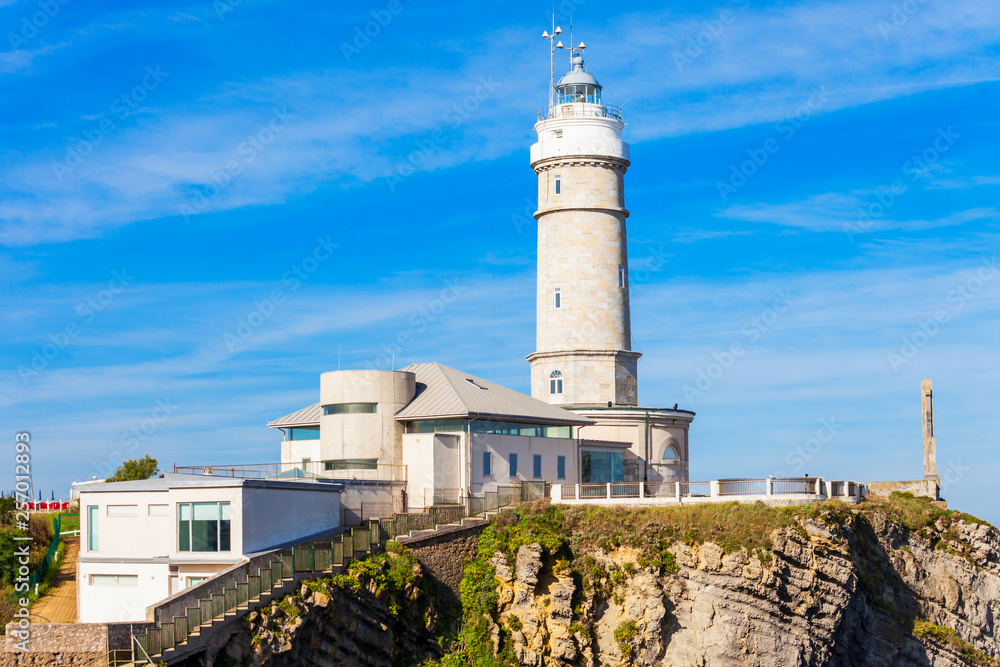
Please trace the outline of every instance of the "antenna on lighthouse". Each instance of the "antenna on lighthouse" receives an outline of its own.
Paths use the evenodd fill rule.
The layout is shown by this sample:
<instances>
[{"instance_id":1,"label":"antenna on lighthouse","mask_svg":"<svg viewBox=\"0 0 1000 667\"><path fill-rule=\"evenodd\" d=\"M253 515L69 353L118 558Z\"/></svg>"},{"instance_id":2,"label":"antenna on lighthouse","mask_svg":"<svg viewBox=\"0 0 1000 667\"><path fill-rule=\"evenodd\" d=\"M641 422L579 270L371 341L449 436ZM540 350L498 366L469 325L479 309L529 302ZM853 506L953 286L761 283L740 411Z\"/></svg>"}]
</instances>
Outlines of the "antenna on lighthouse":
<instances>
[{"instance_id":1,"label":"antenna on lighthouse","mask_svg":"<svg viewBox=\"0 0 1000 667\"><path fill-rule=\"evenodd\" d=\"M542 37L550 41L550 89L549 108L551 109L554 105L554 54L555 48L564 48L560 40L557 46L555 42L557 35L562 33L561 27L555 25L555 13L553 10L552 17L552 33L544 31Z\"/></svg>"}]
</instances>

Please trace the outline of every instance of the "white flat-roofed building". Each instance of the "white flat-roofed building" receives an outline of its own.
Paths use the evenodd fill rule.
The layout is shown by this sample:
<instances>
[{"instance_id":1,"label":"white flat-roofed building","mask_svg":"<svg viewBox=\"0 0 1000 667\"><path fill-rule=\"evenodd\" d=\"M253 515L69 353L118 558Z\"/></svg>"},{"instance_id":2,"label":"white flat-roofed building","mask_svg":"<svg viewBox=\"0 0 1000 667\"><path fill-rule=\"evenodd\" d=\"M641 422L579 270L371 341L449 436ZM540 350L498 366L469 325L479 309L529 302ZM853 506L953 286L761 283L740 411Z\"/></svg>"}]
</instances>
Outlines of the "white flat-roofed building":
<instances>
[{"instance_id":1,"label":"white flat-roofed building","mask_svg":"<svg viewBox=\"0 0 1000 667\"><path fill-rule=\"evenodd\" d=\"M147 480L86 485L80 492L81 547L77 573L79 623L142 621L146 619L146 607L239 563L250 555L333 532L340 526L341 513L340 498L341 486L327 480L317 481L230 478L166 473Z\"/></svg>"}]
</instances>

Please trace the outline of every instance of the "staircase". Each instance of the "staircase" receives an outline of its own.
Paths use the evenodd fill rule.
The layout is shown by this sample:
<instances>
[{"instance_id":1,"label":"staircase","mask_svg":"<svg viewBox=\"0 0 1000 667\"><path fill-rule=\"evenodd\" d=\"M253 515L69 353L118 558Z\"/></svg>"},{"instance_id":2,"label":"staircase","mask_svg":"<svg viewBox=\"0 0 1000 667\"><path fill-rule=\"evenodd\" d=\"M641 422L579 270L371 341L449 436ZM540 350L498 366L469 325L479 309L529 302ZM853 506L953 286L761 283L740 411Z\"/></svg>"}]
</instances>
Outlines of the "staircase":
<instances>
[{"instance_id":1,"label":"staircase","mask_svg":"<svg viewBox=\"0 0 1000 667\"><path fill-rule=\"evenodd\" d=\"M208 593L220 587L218 579L208 580L191 590L191 606L180 616L173 616L170 621L159 620L157 626L134 638L140 650L134 654L148 656L149 660L134 663L138 665L161 662L171 665L194 655L207 647L210 637L217 646L218 632L240 632L239 621L246 614L296 590L303 580L320 578L343 572L353 559L363 558L384 548L387 541L398 539L406 544L488 521L495 512L485 513L485 519L469 519L463 506L431 507L422 514L397 514L390 518L367 521L357 528L352 528L317 546L315 541L291 548L274 552L258 568L256 574L233 572L220 593ZM199 587L206 592L203 598L197 596ZM107 662L107 667L117 667Z\"/></svg>"}]
</instances>

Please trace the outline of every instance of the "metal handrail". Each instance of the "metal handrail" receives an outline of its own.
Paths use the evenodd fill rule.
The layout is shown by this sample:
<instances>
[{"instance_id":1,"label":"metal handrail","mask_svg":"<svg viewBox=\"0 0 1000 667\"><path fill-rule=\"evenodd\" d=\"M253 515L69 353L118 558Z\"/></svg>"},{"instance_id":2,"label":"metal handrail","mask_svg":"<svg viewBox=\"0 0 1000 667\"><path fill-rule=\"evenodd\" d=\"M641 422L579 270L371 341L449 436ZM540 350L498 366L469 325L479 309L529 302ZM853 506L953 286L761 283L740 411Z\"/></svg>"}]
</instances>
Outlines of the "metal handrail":
<instances>
[{"instance_id":1,"label":"metal handrail","mask_svg":"<svg viewBox=\"0 0 1000 667\"><path fill-rule=\"evenodd\" d=\"M406 464L379 463L373 468L327 469L327 464L337 464L339 461L322 461L246 464L232 464L201 466L182 466L174 465L174 473L249 479L269 479L281 474L301 471L306 477L296 477L292 476L279 478L283 480L300 481L319 478L327 480L342 481L358 480L367 481L396 481L405 482L407 478L407 468Z\"/></svg>"},{"instance_id":2,"label":"metal handrail","mask_svg":"<svg viewBox=\"0 0 1000 667\"><path fill-rule=\"evenodd\" d=\"M622 121L622 110L619 106L589 103L573 102L568 102L545 108L538 108L536 117L539 121L557 118L576 117L604 117Z\"/></svg>"}]
</instances>

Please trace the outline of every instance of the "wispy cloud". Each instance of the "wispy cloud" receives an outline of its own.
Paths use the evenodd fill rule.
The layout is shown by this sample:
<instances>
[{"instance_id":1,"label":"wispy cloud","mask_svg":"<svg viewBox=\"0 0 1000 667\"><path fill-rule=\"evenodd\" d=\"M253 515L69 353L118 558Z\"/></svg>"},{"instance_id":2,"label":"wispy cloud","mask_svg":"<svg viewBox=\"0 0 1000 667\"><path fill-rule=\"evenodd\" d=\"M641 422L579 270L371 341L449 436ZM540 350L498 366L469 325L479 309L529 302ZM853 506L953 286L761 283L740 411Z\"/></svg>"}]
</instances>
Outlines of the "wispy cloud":
<instances>
[{"instance_id":1,"label":"wispy cloud","mask_svg":"<svg viewBox=\"0 0 1000 667\"><path fill-rule=\"evenodd\" d=\"M730 206L716 213L717 217L796 228L816 232L844 232L855 227L859 216L874 199L861 196L868 193L825 193L811 196L805 199L777 204L763 203ZM895 219L888 217L866 220L865 232L890 230L915 231L959 225L974 222L1000 219L1000 211L992 207L980 207L953 212L937 218L917 219Z\"/></svg>"},{"instance_id":2,"label":"wispy cloud","mask_svg":"<svg viewBox=\"0 0 1000 667\"><path fill-rule=\"evenodd\" d=\"M529 117L525 102L544 99L544 82L533 63L519 58L499 63L496 52L517 53L533 48L522 30L502 29L481 36L491 50L476 49L440 66L378 66L365 71L330 69L215 82L214 90L189 100L180 90L148 104L143 122L122 128L61 183L52 168L79 129L47 148L26 151L0 174L5 187L0 199L30 201L0 204L0 243L22 245L95 237L134 221L179 215L180 206L213 186L213 176L239 157L240 144L260 129L275 108L288 108L295 121L217 195L210 198L208 212L279 203L326 184L347 185L383 180L423 146L434 143L420 158L419 171L434 170L501 156L522 148ZM985 52L997 42L1000 7L967 0L942 6L928 4L887 41L876 26L888 9L865 1L746 9L689 68L676 69L668 55L704 29L705 15L638 13L612 22L591 41L593 70L606 82L607 101L631 99L627 107L633 141L779 121L794 112L818 85L832 94L823 112L999 77L1000 65ZM185 6L150 12L126 12L95 19L88 30L117 32L136 39L167 17L182 18L163 38L179 40L205 7ZM484 79L497 82L496 89L459 123L448 113L472 94ZM862 61L869 64L860 72L852 63ZM107 110L81 111L80 117Z\"/></svg>"}]
</instances>

